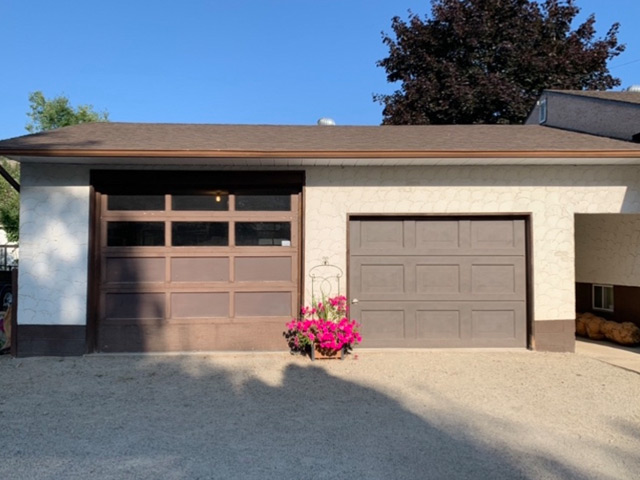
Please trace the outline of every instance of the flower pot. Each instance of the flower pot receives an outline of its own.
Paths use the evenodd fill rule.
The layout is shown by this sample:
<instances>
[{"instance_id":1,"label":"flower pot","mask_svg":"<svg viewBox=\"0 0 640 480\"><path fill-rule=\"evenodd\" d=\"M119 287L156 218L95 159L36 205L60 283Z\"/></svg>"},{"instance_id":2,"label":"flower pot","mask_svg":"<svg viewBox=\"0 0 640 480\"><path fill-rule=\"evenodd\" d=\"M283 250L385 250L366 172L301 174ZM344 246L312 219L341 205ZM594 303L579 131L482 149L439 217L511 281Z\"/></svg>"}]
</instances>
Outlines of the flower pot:
<instances>
[{"instance_id":1,"label":"flower pot","mask_svg":"<svg viewBox=\"0 0 640 480\"><path fill-rule=\"evenodd\" d=\"M336 359L343 360L345 356L346 352L346 347L338 350L331 349L321 348L317 345L313 345L310 349L310 357L312 361L319 360L332 359Z\"/></svg>"}]
</instances>

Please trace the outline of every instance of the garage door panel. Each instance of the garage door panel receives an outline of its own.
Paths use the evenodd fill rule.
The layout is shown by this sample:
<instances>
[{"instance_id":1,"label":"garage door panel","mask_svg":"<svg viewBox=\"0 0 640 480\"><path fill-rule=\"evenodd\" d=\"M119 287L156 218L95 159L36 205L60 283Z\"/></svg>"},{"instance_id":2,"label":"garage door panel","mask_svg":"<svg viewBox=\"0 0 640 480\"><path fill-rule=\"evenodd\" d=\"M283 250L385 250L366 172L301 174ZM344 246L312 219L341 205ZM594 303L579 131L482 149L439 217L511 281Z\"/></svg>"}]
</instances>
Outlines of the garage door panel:
<instances>
[{"instance_id":1,"label":"garage door panel","mask_svg":"<svg viewBox=\"0 0 640 480\"><path fill-rule=\"evenodd\" d=\"M459 309L451 310L436 310L422 309L416 311L416 339L460 339L462 335L461 313Z\"/></svg>"},{"instance_id":2,"label":"garage door panel","mask_svg":"<svg viewBox=\"0 0 640 480\"><path fill-rule=\"evenodd\" d=\"M363 249L395 248L404 248L404 230L402 221L373 221L371 222L362 223L357 239L358 241L358 248Z\"/></svg>"},{"instance_id":3,"label":"garage door panel","mask_svg":"<svg viewBox=\"0 0 640 480\"><path fill-rule=\"evenodd\" d=\"M416 276L416 290L418 294L461 294L463 290L460 265L452 264L426 264L422 263L415 266Z\"/></svg>"},{"instance_id":4,"label":"garage door panel","mask_svg":"<svg viewBox=\"0 0 640 480\"><path fill-rule=\"evenodd\" d=\"M516 273L513 265L474 265L472 268L472 292L478 294L484 294L488 293L497 294L510 294L515 293L516 287Z\"/></svg>"},{"instance_id":5,"label":"garage door panel","mask_svg":"<svg viewBox=\"0 0 640 480\"><path fill-rule=\"evenodd\" d=\"M396 264L390 265L376 265L364 264L360 266L360 289L363 294L375 294L379 293L392 294L397 292L401 293L405 291L405 266Z\"/></svg>"},{"instance_id":6,"label":"garage door panel","mask_svg":"<svg viewBox=\"0 0 640 480\"><path fill-rule=\"evenodd\" d=\"M505 338L515 338L516 330L515 321L516 323L516 316L514 310L487 310L475 311L472 312L473 338L492 338L496 337Z\"/></svg>"},{"instance_id":7,"label":"garage door panel","mask_svg":"<svg viewBox=\"0 0 640 480\"><path fill-rule=\"evenodd\" d=\"M138 318L143 319L165 319L165 293L107 293L105 296L105 317L108 319L134 319Z\"/></svg>"},{"instance_id":8,"label":"garage door panel","mask_svg":"<svg viewBox=\"0 0 640 480\"><path fill-rule=\"evenodd\" d=\"M430 249L439 250L445 249L452 250L459 250L461 238L460 231L460 223L443 220L431 220L429 221L422 221L414 222L416 234L416 250L419 251L432 250Z\"/></svg>"},{"instance_id":9,"label":"garage door panel","mask_svg":"<svg viewBox=\"0 0 640 480\"><path fill-rule=\"evenodd\" d=\"M171 318L197 318L220 317L229 317L230 313L230 294L226 292L222 292L212 293L213 292L183 293L171 293Z\"/></svg>"},{"instance_id":10,"label":"garage door panel","mask_svg":"<svg viewBox=\"0 0 640 480\"><path fill-rule=\"evenodd\" d=\"M230 278L229 257L207 257L195 256L193 257L175 257L171 258L171 282L186 282L190 283L199 282L228 282Z\"/></svg>"},{"instance_id":11,"label":"garage door panel","mask_svg":"<svg viewBox=\"0 0 640 480\"><path fill-rule=\"evenodd\" d=\"M526 336L525 306L525 302L487 302L474 304L471 314L474 338L503 338L520 339L524 340Z\"/></svg>"},{"instance_id":12,"label":"garage door panel","mask_svg":"<svg viewBox=\"0 0 640 480\"><path fill-rule=\"evenodd\" d=\"M405 329L405 311L402 309L393 310L383 305L378 306L362 310L357 314L362 326L361 329L363 337L369 342L379 339L406 339Z\"/></svg>"},{"instance_id":13,"label":"garage door panel","mask_svg":"<svg viewBox=\"0 0 640 480\"><path fill-rule=\"evenodd\" d=\"M291 257L235 257L235 280L240 282L261 281L269 282L284 281L292 281L292 261Z\"/></svg>"},{"instance_id":14,"label":"garage door panel","mask_svg":"<svg viewBox=\"0 0 640 480\"><path fill-rule=\"evenodd\" d=\"M480 259L474 259L470 269L471 283L471 294L476 295L504 295L504 300L513 300L513 296L524 300L526 296L526 267L524 258L503 257L489 261Z\"/></svg>"},{"instance_id":15,"label":"garage door panel","mask_svg":"<svg viewBox=\"0 0 640 480\"><path fill-rule=\"evenodd\" d=\"M293 313L292 310L292 296L291 292L235 292L235 315L245 317L279 316L284 317L291 317Z\"/></svg>"},{"instance_id":16,"label":"garage door panel","mask_svg":"<svg viewBox=\"0 0 640 480\"><path fill-rule=\"evenodd\" d=\"M105 259L104 274L103 272L105 284L122 283L151 283L164 282L166 265L164 258L143 257L109 257Z\"/></svg>"},{"instance_id":17,"label":"garage door panel","mask_svg":"<svg viewBox=\"0 0 640 480\"><path fill-rule=\"evenodd\" d=\"M520 250L524 249L525 242L524 227L524 220L511 220L507 221L501 220L476 220L471 222L471 248L483 250L500 250L504 249L508 250L515 249Z\"/></svg>"}]
</instances>

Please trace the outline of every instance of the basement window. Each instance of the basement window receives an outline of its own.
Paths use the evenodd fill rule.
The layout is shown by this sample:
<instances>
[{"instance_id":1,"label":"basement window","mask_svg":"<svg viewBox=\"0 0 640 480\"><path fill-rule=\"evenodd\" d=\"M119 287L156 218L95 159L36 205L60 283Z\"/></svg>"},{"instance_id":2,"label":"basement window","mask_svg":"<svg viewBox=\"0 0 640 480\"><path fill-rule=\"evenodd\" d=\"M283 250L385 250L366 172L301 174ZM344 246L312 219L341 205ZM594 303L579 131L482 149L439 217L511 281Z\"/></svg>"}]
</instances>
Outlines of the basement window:
<instances>
[{"instance_id":1,"label":"basement window","mask_svg":"<svg viewBox=\"0 0 640 480\"><path fill-rule=\"evenodd\" d=\"M614 311L614 305L613 286L609 285L593 285L593 310L600 310L612 312Z\"/></svg>"}]
</instances>

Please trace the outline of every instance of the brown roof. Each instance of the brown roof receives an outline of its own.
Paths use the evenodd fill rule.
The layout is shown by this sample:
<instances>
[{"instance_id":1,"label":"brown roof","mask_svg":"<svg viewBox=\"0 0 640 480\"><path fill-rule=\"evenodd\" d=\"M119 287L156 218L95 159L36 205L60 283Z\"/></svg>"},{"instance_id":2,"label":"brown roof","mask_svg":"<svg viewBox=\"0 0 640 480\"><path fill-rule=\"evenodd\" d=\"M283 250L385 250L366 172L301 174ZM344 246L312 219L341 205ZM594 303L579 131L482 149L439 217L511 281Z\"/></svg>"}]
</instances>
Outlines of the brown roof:
<instances>
[{"instance_id":1,"label":"brown roof","mask_svg":"<svg viewBox=\"0 0 640 480\"><path fill-rule=\"evenodd\" d=\"M569 90L548 90L549 92L558 93L569 95L579 96L611 101L621 102L640 105L640 92L620 91L591 91Z\"/></svg>"},{"instance_id":2,"label":"brown roof","mask_svg":"<svg viewBox=\"0 0 640 480\"><path fill-rule=\"evenodd\" d=\"M343 157L358 158L463 156L468 157L485 157L494 155L527 157L550 156L640 156L640 145L628 142L534 125L362 126L295 126L114 123L88 123L0 141L0 155L24 157L186 157L214 158L219 157Z\"/></svg>"}]
</instances>

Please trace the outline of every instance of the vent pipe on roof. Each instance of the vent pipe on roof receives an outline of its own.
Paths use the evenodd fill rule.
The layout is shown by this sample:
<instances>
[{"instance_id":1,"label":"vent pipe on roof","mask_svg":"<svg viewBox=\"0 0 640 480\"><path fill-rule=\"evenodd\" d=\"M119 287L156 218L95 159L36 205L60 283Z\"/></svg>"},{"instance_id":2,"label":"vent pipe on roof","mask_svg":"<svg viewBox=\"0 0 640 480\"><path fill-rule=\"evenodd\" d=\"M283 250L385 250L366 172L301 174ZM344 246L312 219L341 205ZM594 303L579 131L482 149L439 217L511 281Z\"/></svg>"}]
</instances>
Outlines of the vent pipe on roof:
<instances>
[{"instance_id":1,"label":"vent pipe on roof","mask_svg":"<svg viewBox=\"0 0 640 480\"><path fill-rule=\"evenodd\" d=\"M636 84L637 85L632 85L627 88L627 92L629 92L640 93L640 85Z\"/></svg>"},{"instance_id":2,"label":"vent pipe on roof","mask_svg":"<svg viewBox=\"0 0 640 480\"><path fill-rule=\"evenodd\" d=\"M324 117L322 117L317 121L317 125L322 126L335 126L336 124L334 120L330 118Z\"/></svg>"}]
</instances>

